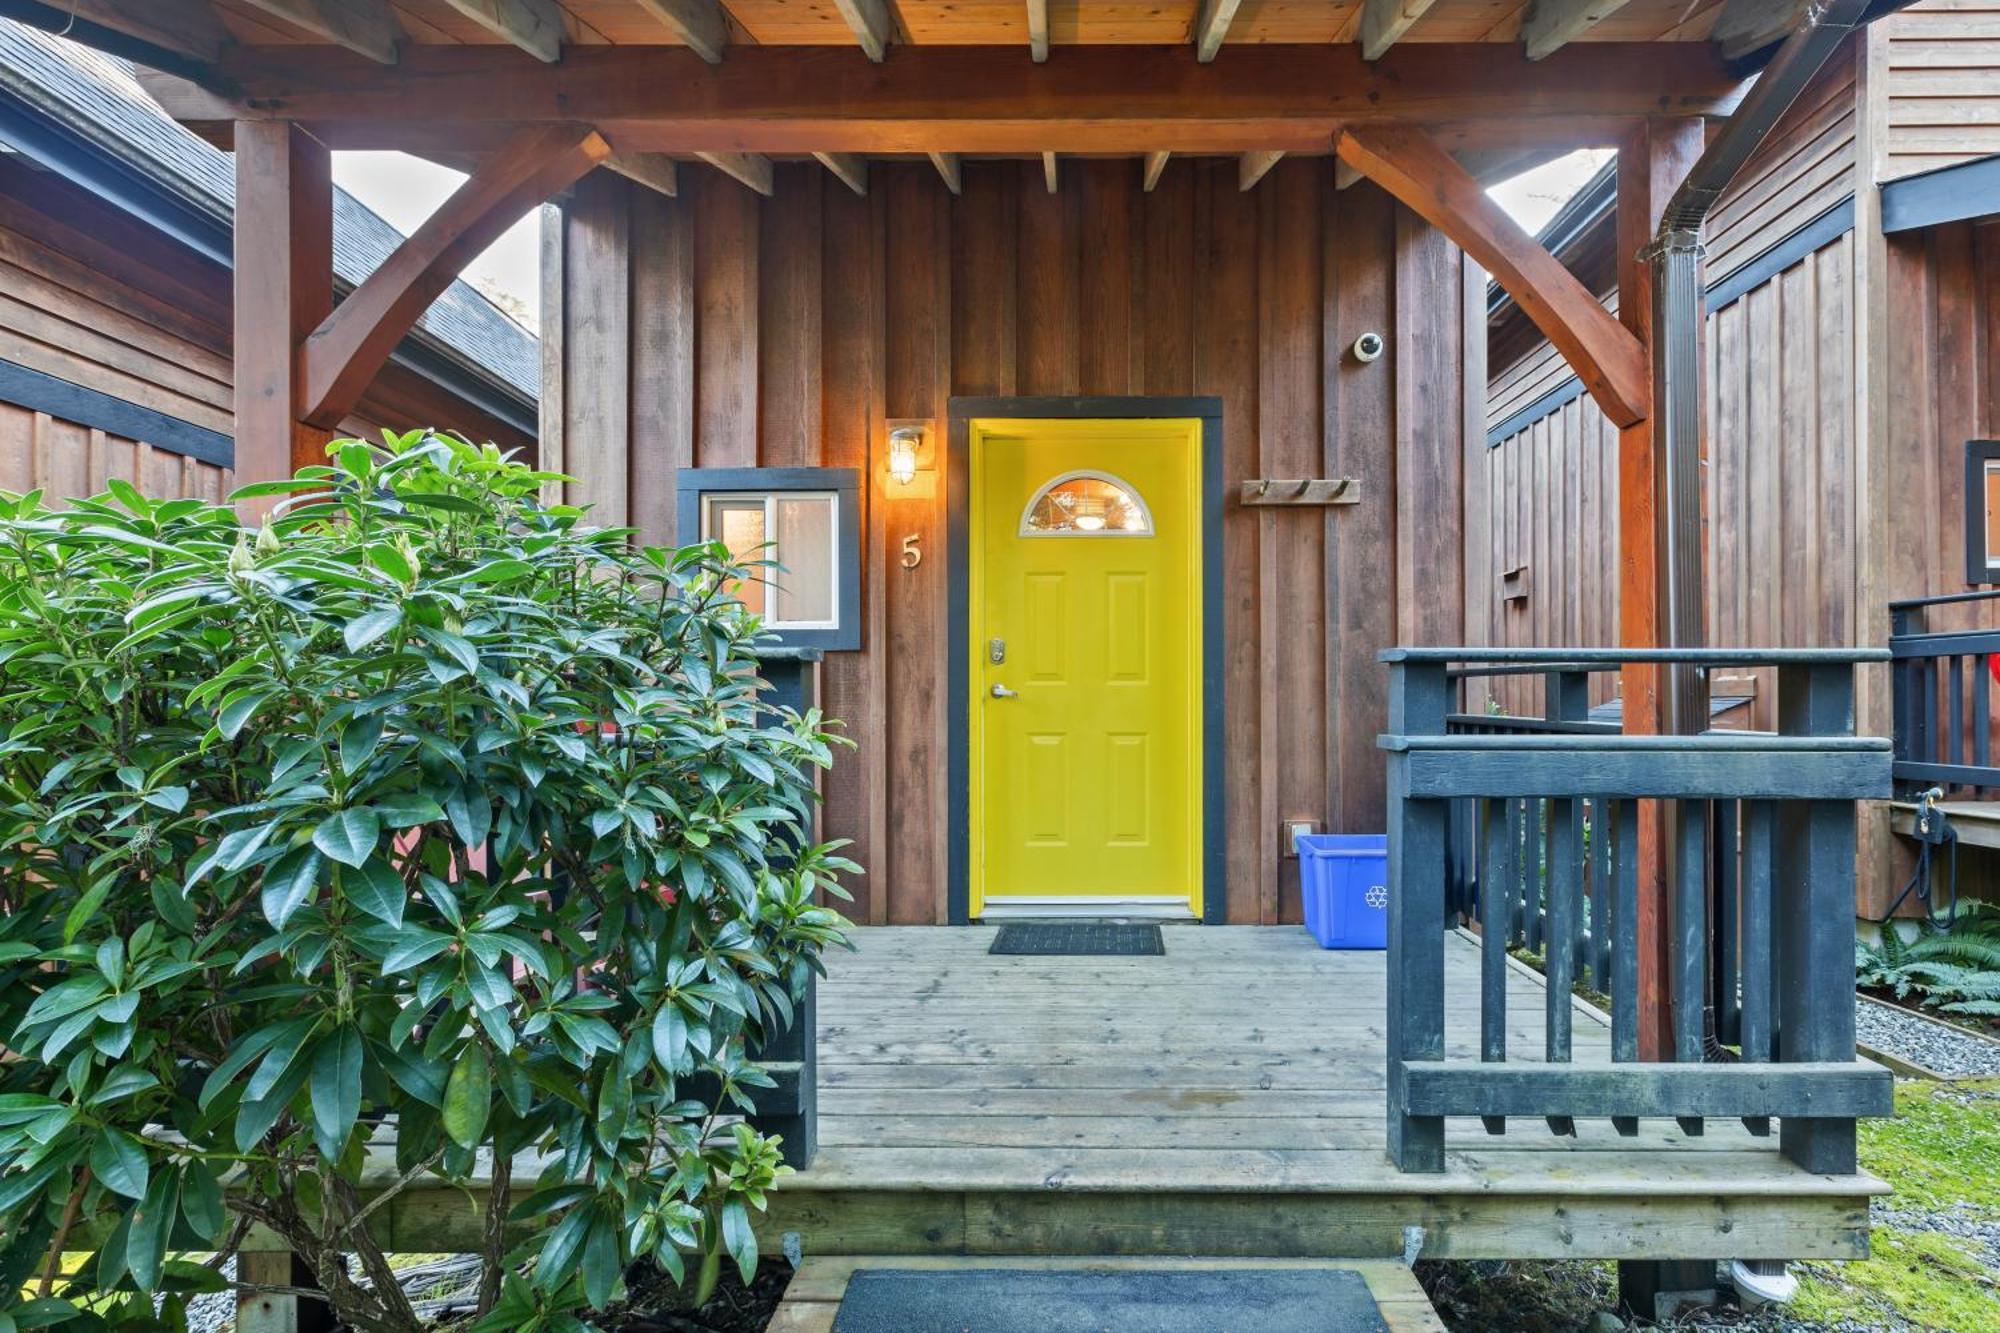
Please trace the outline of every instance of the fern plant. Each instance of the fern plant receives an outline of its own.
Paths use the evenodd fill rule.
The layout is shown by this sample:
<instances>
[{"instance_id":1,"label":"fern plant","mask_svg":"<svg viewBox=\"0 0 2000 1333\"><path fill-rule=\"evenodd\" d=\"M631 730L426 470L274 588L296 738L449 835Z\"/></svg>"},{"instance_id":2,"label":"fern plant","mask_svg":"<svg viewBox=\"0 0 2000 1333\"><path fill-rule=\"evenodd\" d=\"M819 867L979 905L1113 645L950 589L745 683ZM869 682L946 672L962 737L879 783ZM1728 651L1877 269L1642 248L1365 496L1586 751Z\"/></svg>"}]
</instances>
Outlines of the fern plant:
<instances>
[{"instance_id":1,"label":"fern plant","mask_svg":"<svg viewBox=\"0 0 2000 1333\"><path fill-rule=\"evenodd\" d=\"M1903 1001L1915 996L1922 1005L1969 1016L2000 1017L2000 912L1981 902L1967 902L1960 907L1956 924L1948 933L1924 920L1915 939L1906 939L1895 927L1885 925L1877 942L1856 941L1857 986L1886 991Z\"/></svg>"}]
</instances>

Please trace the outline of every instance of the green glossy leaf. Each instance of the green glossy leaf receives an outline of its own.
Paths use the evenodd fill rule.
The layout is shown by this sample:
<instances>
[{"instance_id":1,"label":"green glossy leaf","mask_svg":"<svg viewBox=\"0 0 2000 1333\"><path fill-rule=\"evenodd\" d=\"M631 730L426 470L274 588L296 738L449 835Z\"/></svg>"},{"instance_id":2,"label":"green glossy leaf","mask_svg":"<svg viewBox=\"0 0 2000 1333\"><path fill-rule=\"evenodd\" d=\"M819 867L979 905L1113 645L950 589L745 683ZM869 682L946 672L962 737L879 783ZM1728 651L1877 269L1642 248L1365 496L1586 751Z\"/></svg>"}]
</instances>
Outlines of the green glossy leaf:
<instances>
[{"instance_id":1,"label":"green glossy leaf","mask_svg":"<svg viewBox=\"0 0 2000 1333\"><path fill-rule=\"evenodd\" d=\"M348 867L359 867L373 854L381 831L380 821L372 810L364 808L351 808L327 817L313 830L312 843L328 858Z\"/></svg>"},{"instance_id":2,"label":"green glossy leaf","mask_svg":"<svg viewBox=\"0 0 2000 1333\"><path fill-rule=\"evenodd\" d=\"M104 1129L97 1134L90 1153L89 1163L95 1178L115 1193L131 1199L142 1199L146 1194L150 1178L150 1168L147 1154L137 1139L119 1129Z\"/></svg>"},{"instance_id":3,"label":"green glossy leaf","mask_svg":"<svg viewBox=\"0 0 2000 1333\"><path fill-rule=\"evenodd\" d=\"M446 1084L442 1110L442 1125L451 1139L462 1147L471 1148L480 1144L490 1113L491 1105L491 1072L488 1056L482 1046L470 1046L453 1067Z\"/></svg>"},{"instance_id":4,"label":"green glossy leaf","mask_svg":"<svg viewBox=\"0 0 2000 1333\"><path fill-rule=\"evenodd\" d=\"M400 607L391 605L372 609L347 622L343 629L343 640L350 651L357 652L374 643L402 623L404 613ZM408 583L407 565L403 565L404 574L396 576Z\"/></svg>"},{"instance_id":5,"label":"green glossy leaf","mask_svg":"<svg viewBox=\"0 0 2000 1333\"><path fill-rule=\"evenodd\" d=\"M741 1279L747 1285L754 1281L758 1257L757 1241L743 1201L738 1198L730 1198L724 1204L721 1216L723 1241L731 1257L736 1261Z\"/></svg>"},{"instance_id":6,"label":"green glossy leaf","mask_svg":"<svg viewBox=\"0 0 2000 1333\"><path fill-rule=\"evenodd\" d=\"M317 1044L313 1061L310 1086L315 1138L322 1152L330 1159L338 1158L358 1117L362 1091L363 1048L360 1033L352 1026L343 1026Z\"/></svg>"},{"instance_id":7,"label":"green glossy leaf","mask_svg":"<svg viewBox=\"0 0 2000 1333\"><path fill-rule=\"evenodd\" d=\"M313 846L303 846L289 852L265 871L260 897L261 911L273 927L282 930L295 912L312 898L325 860Z\"/></svg>"},{"instance_id":8,"label":"green glossy leaf","mask_svg":"<svg viewBox=\"0 0 2000 1333\"><path fill-rule=\"evenodd\" d=\"M154 1174L143 1199L129 1211L129 1230L124 1259L127 1267L142 1293L158 1290L172 1227L178 1213L178 1171L170 1166L164 1166Z\"/></svg>"},{"instance_id":9,"label":"green glossy leaf","mask_svg":"<svg viewBox=\"0 0 2000 1333\"><path fill-rule=\"evenodd\" d=\"M346 900L371 917L394 927L401 927L408 895L400 876L379 856L374 856L355 869L343 872L340 878L341 891Z\"/></svg>"}]
</instances>

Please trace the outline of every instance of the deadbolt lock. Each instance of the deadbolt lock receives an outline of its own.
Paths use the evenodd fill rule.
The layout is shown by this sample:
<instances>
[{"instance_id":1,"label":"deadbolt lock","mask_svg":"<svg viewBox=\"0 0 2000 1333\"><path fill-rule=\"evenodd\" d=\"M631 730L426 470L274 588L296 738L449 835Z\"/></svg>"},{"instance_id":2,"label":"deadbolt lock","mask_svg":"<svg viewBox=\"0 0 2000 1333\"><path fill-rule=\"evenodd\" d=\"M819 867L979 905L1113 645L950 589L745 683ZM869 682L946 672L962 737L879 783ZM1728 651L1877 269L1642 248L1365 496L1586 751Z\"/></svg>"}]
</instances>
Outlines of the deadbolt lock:
<instances>
[{"instance_id":1,"label":"deadbolt lock","mask_svg":"<svg viewBox=\"0 0 2000 1333\"><path fill-rule=\"evenodd\" d=\"M989 661L993 664L1003 664L1006 659L1006 644L1004 639L998 638L989 639Z\"/></svg>"}]
</instances>

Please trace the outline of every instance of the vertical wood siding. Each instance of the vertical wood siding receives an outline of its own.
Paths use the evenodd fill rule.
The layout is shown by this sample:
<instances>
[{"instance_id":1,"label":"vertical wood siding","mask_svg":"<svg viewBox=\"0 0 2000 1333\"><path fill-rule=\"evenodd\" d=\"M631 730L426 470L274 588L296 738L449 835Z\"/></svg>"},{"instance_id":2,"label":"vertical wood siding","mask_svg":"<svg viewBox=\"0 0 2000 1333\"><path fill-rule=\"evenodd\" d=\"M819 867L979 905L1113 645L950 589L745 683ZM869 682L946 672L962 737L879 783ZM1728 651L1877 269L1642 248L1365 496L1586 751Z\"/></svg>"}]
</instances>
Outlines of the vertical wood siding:
<instances>
[{"instance_id":1,"label":"vertical wood siding","mask_svg":"<svg viewBox=\"0 0 2000 1333\"><path fill-rule=\"evenodd\" d=\"M827 781L824 825L867 867L852 914L869 922L936 922L946 917L947 727L946 561L942 467L907 489L886 484L884 419L929 418L942 428L952 395L1218 395L1223 402L1224 489L1260 476L1357 476L1363 502L1341 509L1249 509L1227 503L1224 542L1227 916L1238 923L1300 919L1296 862L1279 856L1278 821L1305 817L1339 830L1381 830L1386 677L1374 654L1399 640L1459 638L1462 404L1457 359L1464 295L1457 251L1370 185L1334 192L1325 160L1284 162L1252 193L1238 190L1234 160L1175 159L1149 194L1133 161L1064 160L1058 194L1044 189L1039 162L967 162L960 199L945 192L929 164L873 163L868 197L859 199L811 164L781 166L772 200L703 168L685 168L675 200L609 180L586 180L564 219L564 447L578 496L662 539L671 534L674 467L837 464L865 469L864 648L826 657L823 699L856 742ZM1366 330L1391 338L1392 356L1362 367L1345 350ZM898 560L911 535L925 555L913 571Z\"/></svg>"},{"instance_id":2,"label":"vertical wood siding","mask_svg":"<svg viewBox=\"0 0 2000 1333\"><path fill-rule=\"evenodd\" d=\"M1838 238L1711 315L1707 322L1707 630L1712 643L1797 646L1848 645L1855 637L1854 373L1853 237ZM1618 635L1617 433L1586 395L1511 435L1468 465L1468 487L1487 494L1485 558L1493 572L1486 589L1471 593L1468 628L1494 644L1612 646ZM1541 702L1524 682L1496 685L1492 694L1507 710L1539 713ZM1502 600L1499 576L1522 565L1528 570L1526 599ZM1771 680L1759 681L1752 723L1771 726ZM1612 696L1614 679L1593 677L1593 704Z\"/></svg>"},{"instance_id":3,"label":"vertical wood siding","mask_svg":"<svg viewBox=\"0 0 2000 1333\"><path fill-rule=\"evenodd\" d=\"M174 498L190 497L219 502L233 486L233 471L7 403L0 403L0 489L20 493L39 488L55 499L101 493L111 477L130 482L150 496Z\"/></svg>"}]
</instances>

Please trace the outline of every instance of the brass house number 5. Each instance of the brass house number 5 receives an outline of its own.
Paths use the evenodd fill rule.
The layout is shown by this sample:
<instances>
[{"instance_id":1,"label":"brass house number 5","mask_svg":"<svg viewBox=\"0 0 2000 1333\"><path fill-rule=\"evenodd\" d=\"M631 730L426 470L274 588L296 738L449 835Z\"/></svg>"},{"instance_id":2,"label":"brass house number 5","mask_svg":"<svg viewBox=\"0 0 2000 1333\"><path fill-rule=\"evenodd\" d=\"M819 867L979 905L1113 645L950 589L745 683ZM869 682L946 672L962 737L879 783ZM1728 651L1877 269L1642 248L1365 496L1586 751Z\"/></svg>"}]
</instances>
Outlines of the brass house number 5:
<instances>
[{"instance_id":1,"label":"brass house number 5","mask_svg":"<svg viewBox=\"0 0 2000 1333\"><path fill-rule=\"evenodd\" d=\"M912 533L902 538L900 564L907 570L913 570L919 566L923 558L923 554L919 547L920 534Z\"/></svg>"}]
</instances>

